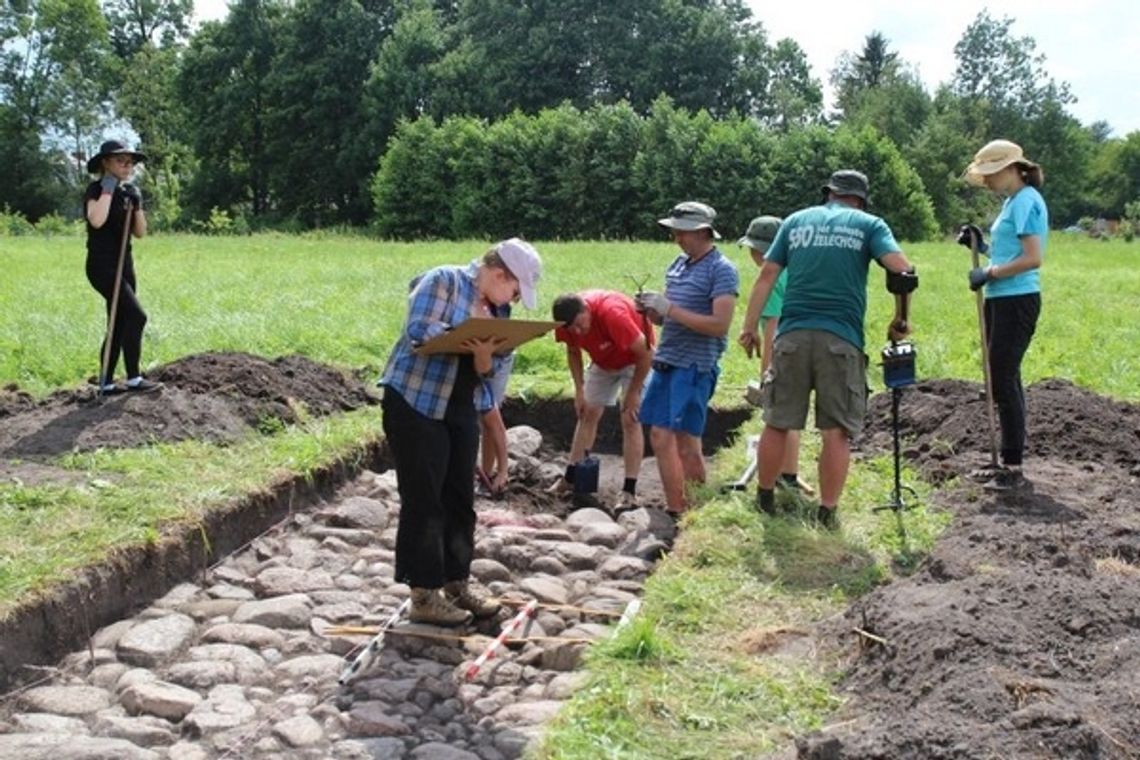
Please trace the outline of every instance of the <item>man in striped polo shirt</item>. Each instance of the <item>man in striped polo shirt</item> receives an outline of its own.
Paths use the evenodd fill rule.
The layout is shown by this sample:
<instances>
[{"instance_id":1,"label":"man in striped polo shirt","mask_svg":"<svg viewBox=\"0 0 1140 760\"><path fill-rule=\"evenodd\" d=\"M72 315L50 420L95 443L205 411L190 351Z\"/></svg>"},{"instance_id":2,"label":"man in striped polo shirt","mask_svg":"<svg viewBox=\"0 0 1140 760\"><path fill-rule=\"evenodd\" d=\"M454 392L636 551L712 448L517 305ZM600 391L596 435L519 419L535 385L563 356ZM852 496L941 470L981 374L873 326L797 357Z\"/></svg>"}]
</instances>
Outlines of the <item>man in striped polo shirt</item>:
<instances>
[{"instance_id":1,"label":"man in striped polo shirt","mask_svg":"<svg viewBox=\"0 0 1140 760\"><path fill-rule=\"evenodd\" d=\"M739 277L736 268L715 246L720 236L713 227L716 211L702 202L680 202L659 224L669 229L682 253L667 267L665 292L644 291L637 296L638 307L662 328L652 369L642 401L640 421L651 426L650 440L657 461L669 513L675 518L686 510L685 482L705 482L706 474L701 443L708 409L720 370L718 360L723 355L739 289Z\"/></svg>"}]
</instances>

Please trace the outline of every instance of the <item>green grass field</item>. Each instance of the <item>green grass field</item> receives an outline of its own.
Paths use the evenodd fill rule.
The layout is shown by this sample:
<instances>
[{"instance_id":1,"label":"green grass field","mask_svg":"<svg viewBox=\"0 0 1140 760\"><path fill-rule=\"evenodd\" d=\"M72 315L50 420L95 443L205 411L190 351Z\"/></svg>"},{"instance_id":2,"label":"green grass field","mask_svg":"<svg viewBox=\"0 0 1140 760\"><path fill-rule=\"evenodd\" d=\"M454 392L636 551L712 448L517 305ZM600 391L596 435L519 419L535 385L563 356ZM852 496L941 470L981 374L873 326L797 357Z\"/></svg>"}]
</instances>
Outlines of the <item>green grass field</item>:
<instances>
[{"instance_id":1,"label":"green grass field","mask_svg":"<svg viewBox=\"0 0 1140 760\"><path fill-rule=\"evenodd\" d=\"M407 282L416 272L441 263L465 263L483 253L487 243L472 241L408 244L379 242L357 237L293 237L265 235L248 237L153 236L136 244L140 297L150 316L143 359L150 366L207 350L241 350L272 357L297 351L317 360L376 376L401 326ZM1043 267L1044 309L1038 332L1024 364L1026 381L1059 376L1118 398L1140 399L1140 370L1133 356L1140 330L1132 316L1140 302L1140 275L1135 267L1136 247L1121 243L1106 243L1055 233ZM16 383L35 394L78 383L95 373L104 322L102 302L85 281L81 238L4 238L0 291L0 383ZM920 377L980 378L975 301L964 281L970 258L965 248L947 243L904 246L920 273L921 283L912 307ZM663 271L676 251L670 243L538 243L546 264L535 318L548 318L550 305L557 294L592 286L634 292L634 279L649 277L647 287L662 286ZM540 339L522 347L512 387L515 393L557 393L566 387L563 352L551 339ZM882 274L873 268L868 311L867 351L873 360L882 346L893 302L882 286ZM718 402L733 403L756 369L733 344L725 357ZM742 272L741 316L756 269L746 254L729 241L721 247Z\"/></svg>"},{"instance_id":2,"label":"green grass field","mask_svg":"<svg viewBox=\"0 0 1140 760\"><path fill-rule=\"evenodd\" d=\"M588 686L559 714L538 755L545 758L730 758L757 755L781 745L791 735L823 725L838 706L839 664L783 654L767 646L844 609L853 599L917 564L950 518L927 508L918 482L920 508L906 513L905 535L894 519L870 512L890 491L891 463L886 456L854 466L844 495L843 532L821 535L805 520L771 520L753 511L747 494L720 496L715 484L735 478L745 463L742 445L720 451L711 464L711 484L697 495L704 507L691 516L674 551L648 581L642 614L615 639L590 651ZM483 242L393 244L352 237L288 237L267 235L248 238L158 236L139 242L136 253L141 298L150 315L143 361L151 366L208 350L240 350L271 357L296 352L375 378L402 324L407 281L432 264L466 262L484 252ZM124 544L152 541L169 521L196 521L204 510L289 473L304 472L352 452L379 429L377 410L371 409L318 421L223 448L197 442L65 457L58 463L84 480L78 487L0 485L0 612ZM1140 370L1135 353L1140 286L1135 247L1055 234L1045 260L1043 316L1023 369L1026 381L1059 376L1116 398L1140 400ZM39 395L93 376L103 323L101 301L85 282L81 239L7 238L0 252L0 384L14 383ZM980 378L975 300L964 283L970 255L960 246L944 243L904 246L922 278L913 306L919 377ZM595 286L633 292L635 277L658 287L675 248L663 243L538 243L546 264L536 317L544 318L558 293ZM511 387L515 395L566 393L569 382L561 348L547 337L522 347ZM734 406L757 367L731 343L715 403ZM875 360L894 304L873 269L868 316L867 351ZM757 271L745 253L729 242L722 249L739 265L745 295ZM813 474L818 438L805 433L802 471ZM731 335L735 338L745 305L742 299ZM873 386L881 386L877 367L868 372ZM742 432L757 432L761 423L752 419Z\"/></svg>"}]
</instances>

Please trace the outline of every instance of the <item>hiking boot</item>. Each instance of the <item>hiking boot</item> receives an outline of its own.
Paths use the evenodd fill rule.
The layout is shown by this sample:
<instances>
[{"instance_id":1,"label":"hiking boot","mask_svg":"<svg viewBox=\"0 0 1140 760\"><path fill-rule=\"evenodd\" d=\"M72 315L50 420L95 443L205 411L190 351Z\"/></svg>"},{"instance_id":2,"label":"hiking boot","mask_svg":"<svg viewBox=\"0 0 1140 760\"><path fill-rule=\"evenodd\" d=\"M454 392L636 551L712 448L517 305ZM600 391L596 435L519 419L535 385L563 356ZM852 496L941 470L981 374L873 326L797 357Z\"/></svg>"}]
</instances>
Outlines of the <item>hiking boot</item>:
<instances>
[{"instance_id":1,"label":"hiking boot","mask_svg":"<svg viewBox=\"0 0 1140 760\"><path fill-rule=\"evenodd\" d=\"M573 493L574 487L571 482L560 476L553 484L546 489L547 494L558 497L567 496Z\"/></svg>"},{"instance_id":2,"label":"hiking boot","mask_svg":"<svg viewBox=\"0 0 1140 760\"><path fill-rule=\"evenodd\" d=\"M982 486L985 490L997 492L1005 492L1022 488L1027 482L1020 469L1002 468L996 472L993 477Z\"/></svg>"},{"instance_id":3,"label":"hiking boot","mask_svg":"<svg viewBox=\"0 0 1140 760\"><path fill-rule=\"evenodd\" d=\"M819 526L830 531L837 531L839 527L837 515L837 508L828 508L822 505L817 508L816 521Z\"/></svg>"},{"instance_id":4,"label":"hiking boot","mask_svg":"<svg viewBox=\"0 0 1140 760\"><path fill-rule=\"evenodd\" d=\"M616 503L611 510L612 515L616 518L622 514L635 510L639 508L635 494L630 493L623 490L620 494Z\"/></svg>"},{"instance_id":5,"label":"hiking boot","mask_svg":"<svg viewBox=\"0 0 1140 760\"><path fill-rule=\"evenodd\" d=\"M468 580L448 582L444 587L444 596L449 603L462 610L471 613L477 618L485 618L496 614L500 608L500 603L482 586Z\"/></svg>"},{"instance_id":6,"label":"hiking boot","mask_svg":"<svg viewBox=\"0 0 1140 760\"><path fill-rule=\"evenodd\" d=\"M149 380L141 377L131 379L126 382L126 390L132 392L139 392L143 393L156 391L162 388L163 384L159 382Z\"/></svg>"},{"instance_id":7,"label":"hiking boot","mask_svg":"<svg viewBox=\"0 0 1140 760\"><path fill-rule=\"evenodd\" d=\"M413 588L411 594L412 603L408 617L411 622L452 627L469 623L473 618L472 613L458 607L446 598L440 589Z\"/></svg>"}]
</instances>

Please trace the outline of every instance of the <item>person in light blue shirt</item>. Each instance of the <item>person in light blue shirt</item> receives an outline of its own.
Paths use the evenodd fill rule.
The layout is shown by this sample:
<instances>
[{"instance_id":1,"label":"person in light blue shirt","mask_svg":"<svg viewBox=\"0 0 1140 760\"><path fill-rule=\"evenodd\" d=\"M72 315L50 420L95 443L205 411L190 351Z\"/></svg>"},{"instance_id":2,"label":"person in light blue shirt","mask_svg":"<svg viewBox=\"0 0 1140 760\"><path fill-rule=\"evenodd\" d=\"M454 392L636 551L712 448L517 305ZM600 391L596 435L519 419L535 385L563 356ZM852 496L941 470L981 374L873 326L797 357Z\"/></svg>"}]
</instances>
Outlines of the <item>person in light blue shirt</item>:
<instances>
[{"instance_id":1,"label":"person in light blue shirt","mask_svg":"<svg viewBox=\"0 0 1140 760\"><path fill-rule=\"evenodd\" d=\"M984 328L988 350L992 388L1001 428L1001 467L984 486L989 489L1001 491L1022 486L1025 481L1021 471L1026 438L1026 406L1021 374L1021 363L1034 335L1041 308L1040 269L1048 239L1048 210L1040 190L1043 184L1043 172L1037 164L1025 158L1021 146L1006 140L994 140L979 150L963 176L970 184L987 188L1004 199L1001 211L991 227L990 265L973 269L969 274L969 286L974 291L984 287ZM969 245L968 229L959 240Z\"/></svg>"}]
</instances>

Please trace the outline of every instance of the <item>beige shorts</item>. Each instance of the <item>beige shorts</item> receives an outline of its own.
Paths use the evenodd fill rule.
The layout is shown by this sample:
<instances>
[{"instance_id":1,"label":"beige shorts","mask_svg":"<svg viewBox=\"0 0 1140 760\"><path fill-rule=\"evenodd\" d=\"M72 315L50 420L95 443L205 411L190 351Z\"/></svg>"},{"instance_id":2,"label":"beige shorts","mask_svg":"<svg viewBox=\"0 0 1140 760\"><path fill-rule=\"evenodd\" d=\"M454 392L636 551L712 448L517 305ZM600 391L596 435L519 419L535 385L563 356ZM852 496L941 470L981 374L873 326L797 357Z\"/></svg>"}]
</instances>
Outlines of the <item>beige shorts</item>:
<instances>
[{"instance_id":1,"label":"beige shorts","mask_svg":"<svg viewBox=\"0 0 1140 760\"><path fill-rule=\"evenodd\" d=\"M821 430L842 427L852 437L858 435L863 427L867 408L866 358L859 349L832 333L820 330L797 330L781 336L775 342L772 362L763 380L762 391L765 423L779 429L802 430L806 423L810 395L814 390L816 427Z\"/></svg>"},{"instance_id":2,"label":"beige shorts","mask_svg":"<svg viewBox=\"0 0 1140 760\"><path fill-rule=\"evenodd\" d=\"M585 402L591 406L613 406L617 404L618 399L623 397L634 374L635 366L631 365L619 370L609 370L603 369L592 363L587 367L583 391Z\"/></svg>"}]
</instances>

